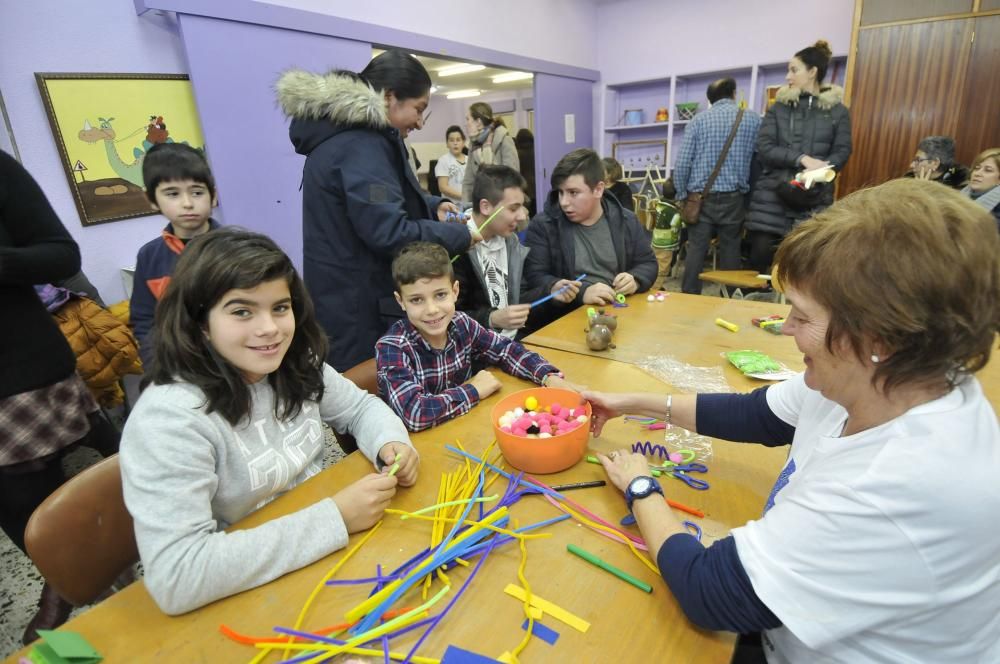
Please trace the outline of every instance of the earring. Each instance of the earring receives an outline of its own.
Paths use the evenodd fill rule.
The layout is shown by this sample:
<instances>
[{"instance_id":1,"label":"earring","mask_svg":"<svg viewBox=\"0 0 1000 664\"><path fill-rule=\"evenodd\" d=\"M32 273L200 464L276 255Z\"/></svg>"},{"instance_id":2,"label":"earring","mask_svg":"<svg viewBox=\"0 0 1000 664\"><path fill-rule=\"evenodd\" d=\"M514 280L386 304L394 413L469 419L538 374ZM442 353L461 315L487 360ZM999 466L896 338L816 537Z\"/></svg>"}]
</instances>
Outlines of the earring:
<instances>
[{"instance_id":1,"label":"earring","mask_svg":"<svg viewBox=\"0 0 1000 664\"><path fill-rule=\"evenodd\" d=\"M872 362L876 364L880 362L880 357L877 355L873 354L870 358Z\"/></svg>"}]
</instances>

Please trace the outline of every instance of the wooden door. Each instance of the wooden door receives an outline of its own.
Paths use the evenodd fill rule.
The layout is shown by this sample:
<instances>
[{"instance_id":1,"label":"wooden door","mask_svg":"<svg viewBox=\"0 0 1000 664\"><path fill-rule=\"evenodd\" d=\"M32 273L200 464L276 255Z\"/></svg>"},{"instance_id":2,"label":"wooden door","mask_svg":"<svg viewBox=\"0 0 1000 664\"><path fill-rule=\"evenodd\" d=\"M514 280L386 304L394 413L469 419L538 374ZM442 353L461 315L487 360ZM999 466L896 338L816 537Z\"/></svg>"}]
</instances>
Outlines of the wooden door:
<instances>
[{"instance_id":1,"label":"wooden door","mask_svg":"<svg viewBox=\"0 0 1000 664\"><path fill-rule=\"evenodd\" d=\"M881 183L905 173L920 139L929 135L956 136L963 119L962 115L975 21L979 19L966 18L868 28L859 31L850 105L852 126L853 152L840 178L839 194L843 195L860 188ZM984 60L980 76L984 88L998 85L995 79L996 60ZM984 123L998 123L995 103L983 107L980 100L980 114L993 116L980 119Z\"/></svg>"},{"instance_id":2,"label":"wooden door","mask_svg":"<svg viewBox=\"0 0 1000 664\"><path fill-rule=\"evenodd\" d=\"M969 165L978 153L987 148L1000 147L1000 73L1000 15L975 18L975 36L964 83L965 87L960 120L955 134L957 161Z\"/></svg>"}]
</instances>

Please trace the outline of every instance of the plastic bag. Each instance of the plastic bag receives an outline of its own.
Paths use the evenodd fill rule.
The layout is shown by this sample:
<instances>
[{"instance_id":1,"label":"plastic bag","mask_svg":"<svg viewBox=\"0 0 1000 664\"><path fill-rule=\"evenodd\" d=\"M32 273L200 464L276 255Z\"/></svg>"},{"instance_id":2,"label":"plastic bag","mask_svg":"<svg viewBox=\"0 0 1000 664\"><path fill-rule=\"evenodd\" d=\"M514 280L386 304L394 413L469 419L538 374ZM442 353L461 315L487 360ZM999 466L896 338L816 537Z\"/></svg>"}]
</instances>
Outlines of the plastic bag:
<instances>
[{"instance_id":1,"label":"plastic bag","mask_svg":"<svg viewBox=\"0 0 1000 664\"><path fill-rule=\"evenodd\" d=\"M636 364L648 373L670 384L680 392L691 393L727 393L733 391L725 379L721 367L697 367L686 363L674 357L668 356L651 356ZM664 445L671 453L686 449L695 453L695 460L702 462L709 462L714 454L711 438L707 437L677 426L672 426L664 430Z\"/></svg>"}]
</instances>

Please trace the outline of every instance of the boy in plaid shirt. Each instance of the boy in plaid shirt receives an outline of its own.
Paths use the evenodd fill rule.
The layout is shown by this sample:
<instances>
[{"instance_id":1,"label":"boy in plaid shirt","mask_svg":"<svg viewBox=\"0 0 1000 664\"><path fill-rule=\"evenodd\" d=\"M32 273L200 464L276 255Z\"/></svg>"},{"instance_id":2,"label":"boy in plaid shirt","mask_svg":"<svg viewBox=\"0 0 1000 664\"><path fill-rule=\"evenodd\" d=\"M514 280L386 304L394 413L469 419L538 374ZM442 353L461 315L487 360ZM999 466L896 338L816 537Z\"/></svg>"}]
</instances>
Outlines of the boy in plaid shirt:
<instances>
[{"instance_id":1,"label":"boy in plaid shirt","mask_svg":"<svg viewBox=\"0 0 1000 664\"><path fill-rule=\"evenodd\" d=\"M473 374L473 364L497 365L511 375L548 387L574 388L557 368L536 353L526 350L521 344L484 327L469 316L455 309L459 288L446 250L439 245L427 242L414 242L404 247L392 263L392 274L396 287L395 298L408 317L394 324L376 344L377 377L380 395L402 420L410 431L424 430L463 414L500 388L500 382L486 369Z\"/></svg>"}]
</instances>

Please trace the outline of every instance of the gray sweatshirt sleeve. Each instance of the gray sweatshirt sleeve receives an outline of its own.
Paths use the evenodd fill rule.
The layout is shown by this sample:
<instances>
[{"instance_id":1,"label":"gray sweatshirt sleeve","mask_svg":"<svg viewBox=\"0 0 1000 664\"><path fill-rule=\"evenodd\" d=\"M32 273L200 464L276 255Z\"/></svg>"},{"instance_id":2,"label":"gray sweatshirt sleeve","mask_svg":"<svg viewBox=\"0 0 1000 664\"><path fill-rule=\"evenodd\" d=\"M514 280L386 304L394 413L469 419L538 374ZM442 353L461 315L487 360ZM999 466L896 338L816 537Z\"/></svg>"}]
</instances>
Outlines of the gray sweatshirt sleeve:
<instances>
[{"instance_id":1,"label":"gray sweatshirt sleeve","mask_svg":"<svg viewBox=\"0 0 1000 664\"><path fill-rule=\"evenodd\" d=\"M321 417L334 428L340 431L346 430L356 438L359 450L371 461L377 465L376 458L380 449L387 443L396 441L412 446L408 433L402 422L381 399L362 390L328 365L324 365L325 392L320 405Z\"/></svg>"},{"instance_id":2,"label":"gray sweatshirt sleeve","mask_svg":"<svg viewBox=\"0 0 1000 664\"><path fill-rule=\"evenodd\" d=\"M225 526L213 513L213 505L234 488L221 486L219 471L245 462L238 458L240 444L231 428L226 432L223 419L203 413L200 397L177 386L153 386L140 398L124 429L120 455L125 503L133 517L137 543L145 571L145 583L153 599L164 612L171 615L185 613L219 599L266 583L311 563L346 545L349 537L339 509L330 497L295 512L250 529L226 532L219 529Z\"/></svg>"}]
</instances>

